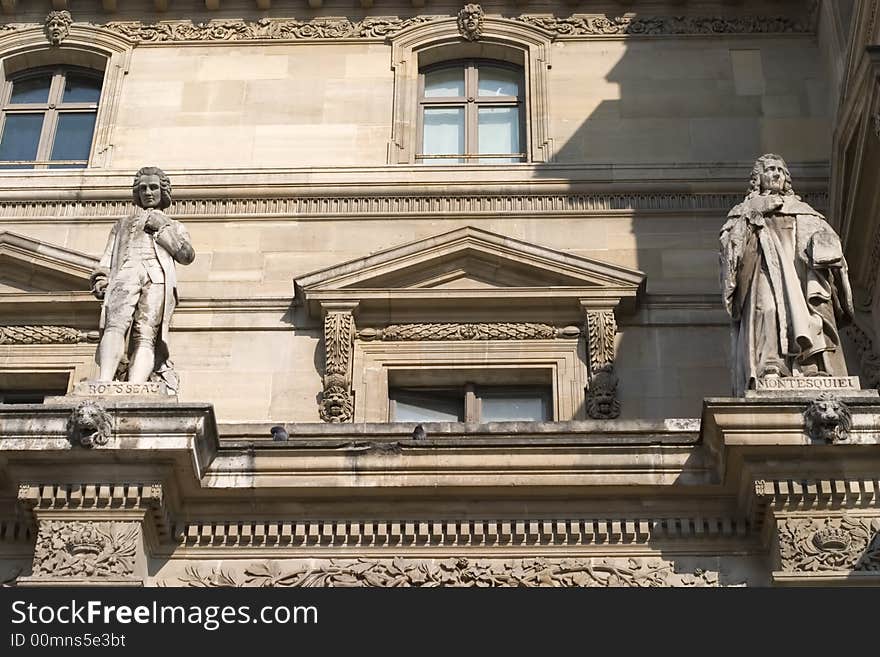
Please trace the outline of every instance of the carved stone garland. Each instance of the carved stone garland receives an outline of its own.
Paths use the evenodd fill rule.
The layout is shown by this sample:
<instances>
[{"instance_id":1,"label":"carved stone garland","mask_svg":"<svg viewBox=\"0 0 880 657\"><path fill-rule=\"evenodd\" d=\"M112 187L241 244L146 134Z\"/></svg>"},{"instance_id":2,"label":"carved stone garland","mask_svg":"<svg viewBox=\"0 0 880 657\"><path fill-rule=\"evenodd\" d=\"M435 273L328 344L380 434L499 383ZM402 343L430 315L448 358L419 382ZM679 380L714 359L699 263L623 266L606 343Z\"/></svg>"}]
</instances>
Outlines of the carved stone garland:
<instances>
[{"instance_id":1,"label":"carved stone garland","mask_svg":"<svg viewBox=\"0 0 880 657\"><path fill-rule=\"evenodd\" d=\"M320 416L323 421L332 423L349 422L353 419L353 398L351 388L352 349L355 332L354 320L351 307L344 309L326 309L324 320L325 359L324 387L319 409Z\"/></svg>"},{"instance_id":2,"label":"carved stone garland","mask_svg":"<svg viewBox=\"0 0 880 657\"><path fill-rule=\"evenodd\" d=\"M593 419L612 419L618 417L620 412L620 403L617 397L618 379L614 373L616 322L613 310L587 310L586 331L588 344L590 384L587 393L587 415Z\"/></svg>"},{"instance_id":3,"label":"carved stone garland","mask_svg":"<svg viewBox=\"0 0 880 657\"><path fill-rule=\"evenodd\" d=\"M98 341L98 331L83 331L74 327L41 325L15 325L13 326L0 326L0 344L74 344Z\"/></svg>"},{"instance_id":4,"label":"carved stone garland","mask_svg":"<svg viewBox=\"0 0 880 657\"><path fill-rule=\"evenodd\" d=\"M86 579L119 578L133 575L139 535L139 524L132 522L74 522L49 521L41 523L36 543L33 564L34 578L69 578Z\"/></svg>"},{"instance_id":5,"label":"carved stone garland","mask_svg":"<svg viewBox=\"0 0 880 657\"><path fill-rule=\"evenodd\" d=\"M620 563L610 560L536 558L517 560L475 560L464 558L451 558L437 561L425 561L409 559L380 560L376 559L333 560L313 565L285 568L274 561L253 563L240 575L228 569L214 568L206 572L197 566L190 566L179 580L182 584L195 587L494 587L654 587L677 586L719 586L718 573L697 568L692 572L678 573L674 561L630 559Z\"/></svg>"},{"instance_id":6,"label":"carved stone garland","mask_svg":"<svg viewBox=\"0 0 880 657\"><path fill-rule=\"evenodd\" d=\"M539 323L523 323L509 322L507 323L429 323L393 324L381 329L368 328L360 330L357 337L364 340L401 341L484 340L523 340L569 338L577 338L581 331L573 325L560 328L551 325Z\"/></svg>"}]
</instances>

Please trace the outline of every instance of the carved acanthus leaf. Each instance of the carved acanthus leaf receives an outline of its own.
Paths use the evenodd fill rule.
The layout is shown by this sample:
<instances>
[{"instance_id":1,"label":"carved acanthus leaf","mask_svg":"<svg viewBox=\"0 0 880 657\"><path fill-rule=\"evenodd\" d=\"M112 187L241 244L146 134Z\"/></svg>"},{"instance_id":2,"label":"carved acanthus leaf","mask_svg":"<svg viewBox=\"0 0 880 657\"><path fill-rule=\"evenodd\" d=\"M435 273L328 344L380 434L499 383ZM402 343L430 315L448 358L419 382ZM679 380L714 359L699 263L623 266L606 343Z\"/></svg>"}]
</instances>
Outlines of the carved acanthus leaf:
<instances>
[{"instance_id":1,"label":"carved acanthus leaf","mask_svg":"<svg viewBox=\"0 0 880 657\"><path fill-rule=\"evenodd\" d=\"M787 518L778 522L778 538L780 562L783 571L795 572L846 571L880 571L880 520L868 518L837 517L833 518Z\"/></svg>"},{"instance_id":2,"label":"carved acanthus leaf","mask_svg":"<svg viewBox=\"0 0 880 657\"><path fill-rule=\"evenodd\" d=\"M98 342L98 331L83 331L73 327L37 325L12 325L10 326L0 326L0 344L73 344L91 342Z\"/></svg>"},{"instance_id":3,"label":"carved acanthus leaf","mask_svg":"<svg viewBox=\"0 0 880 657\"><path fill-rule=\"evenodd\" d=\"M133 575L140 524L132 522L79 522L47 521L40 524L33 561L33 573L35 577L70 578L109 578Z\"/></svg>"},{"instance_id":4,"label":"carved acanthus leaf","mask_svg":"<svg viewBox=\"0 0 880 657\"><path fill-rule=\"evenodd\" d=\"M541 558L514 560L502 560L455 558L433 561L405 559L334 560L296 567L273 561L252 563L240 574L218 567L203 572L198 566L189 567L179 581L187 586L287 587L608 587L719 586L718 573L699 569L685 573L676 572L676 563L652 559L629 559L623 562L606 559L558 559Z\"/></svg>"},{"instance_id":5,"label":"carved acanthus leaf","mask_svg":"<svg viewBox=\"0 0 880 657\"><path fill-rule=\"evenodd\" d=\"M617 330L616 319L612 310L587 311L588 349L592 374L608 365L613 365L615 358L615 337Z\"/></svg>"},{"instance_id":6,"label":"carved acanthus leaf","mask_svg":"<svg viewBox=\"0 0 880 657\"><path fill-rule=\"evenodd\" d=\"M362 329L357 336L362 340L410 341L477 340L513 340L575 338L580 334L579 328L572 326L558 328L551 325L538 323L421 323L417 324L393 324L381 329Z\"/></svg>"}]
</instances>

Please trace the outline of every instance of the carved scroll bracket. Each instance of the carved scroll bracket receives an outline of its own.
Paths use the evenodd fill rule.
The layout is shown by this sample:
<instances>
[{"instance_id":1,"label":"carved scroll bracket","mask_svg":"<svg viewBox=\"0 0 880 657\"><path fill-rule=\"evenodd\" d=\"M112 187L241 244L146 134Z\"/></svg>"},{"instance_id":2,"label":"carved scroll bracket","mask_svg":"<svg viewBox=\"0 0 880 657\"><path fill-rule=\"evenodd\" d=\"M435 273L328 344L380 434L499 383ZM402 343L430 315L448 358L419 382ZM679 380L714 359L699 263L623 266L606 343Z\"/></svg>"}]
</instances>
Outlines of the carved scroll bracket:
<instances>
[{"instance_id":1,"label":"carved scroll bracket","mask_svg":"<svg viewBox=\"0 0 880 657\"><path fill-rule=\"evenodd\" d=\"M352 421L354 403L351 384L352 378L353 341L356 334L354 315L358 306L358 302L322 302L324 320L325 365L323 383L323 393L319 408L319 415L323 421L333 423Z\"/></svg>"},{"instance_id":2,"label":"carved scroll bracket","mask_svg":"<svg viewBox=\"0 0 880 657\"><path fill-rule=\"evenodd\" d=\"M582 300L581 305L586 317L585 333L587 344L587 355L589 382L587 393L587 415L593 419L612 419L618 417L620 412L620 403L617 397L617 389L618 379L614 373L615 357L615 340L617 325L614 309L608 305Z\"/></svg>"}]
</instances>

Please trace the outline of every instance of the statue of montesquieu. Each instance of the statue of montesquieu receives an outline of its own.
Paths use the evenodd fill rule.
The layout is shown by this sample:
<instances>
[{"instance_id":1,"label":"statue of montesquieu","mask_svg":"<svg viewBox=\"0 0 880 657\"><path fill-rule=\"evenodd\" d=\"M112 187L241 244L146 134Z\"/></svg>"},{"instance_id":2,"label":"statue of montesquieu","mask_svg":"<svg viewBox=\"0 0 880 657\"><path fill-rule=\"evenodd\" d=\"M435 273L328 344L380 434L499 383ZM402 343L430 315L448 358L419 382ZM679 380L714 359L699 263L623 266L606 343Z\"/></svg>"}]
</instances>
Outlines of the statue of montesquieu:
<instances>
[{"instance_id":1,"label":"statue of montesquieu","mask_svg":"<svg viewBox=\"0 0 880 657\"><path fill-rule=\"evenodd\" d=\"M187 232L183 224L170 218L163 211L171 204L171 184L164 172L156 167L143 167L136 173L132 189L135 210L117 222L112 229L100 263L92 275L92 291L103 303L100 325L102 333L98 349L99 381L125 380L134 383L153 381L165 382L171 392L177 392L177 378L169 359L168 336L171 318L177 302L177 283L175 262L187 265L193 262L195 255Z\"/></svg>"},{"instance_id":2,"label":"statue of montesquieu","mask_svg":"<svg viewBox=\"0 0 880 657\"><path fill-rule=\"evenodd\" d=\"M744 201L731 210L720 235L721 285L724 304L733 321L732 359L734 393L741 396L745 390L755 388L756 379L770 377L813 376L847 376L838 330L853 318L852 294L840 239L821 214L795 195L787 165L779 155L767 154L757 159L752 172L749 192Z\"/></svg>"}]
</instances>

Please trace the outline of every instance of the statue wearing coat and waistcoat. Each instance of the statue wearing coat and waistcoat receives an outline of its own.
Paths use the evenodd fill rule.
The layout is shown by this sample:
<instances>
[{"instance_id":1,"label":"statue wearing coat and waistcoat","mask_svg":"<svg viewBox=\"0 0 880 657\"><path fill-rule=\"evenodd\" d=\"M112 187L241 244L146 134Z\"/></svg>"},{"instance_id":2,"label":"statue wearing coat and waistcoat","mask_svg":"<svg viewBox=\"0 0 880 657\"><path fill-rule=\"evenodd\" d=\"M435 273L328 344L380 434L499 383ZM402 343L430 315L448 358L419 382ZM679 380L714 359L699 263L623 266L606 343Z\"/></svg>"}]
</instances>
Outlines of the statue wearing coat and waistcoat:
<instances>
[{"instance_id":1,"label":"statue wearing coat and waistcoat","mask_svg":"<svg viewBox=\"0 0 880 657\"><path fill-rule=\"evenodd\" d=\"M754 165L747 198L731 210L721 232L721 283L724 305L732 319L733 389L737 396L756 387L756 380L771 377L826 376L847 376L847 370L841 346L839 330L853 318L852 294L840 239L822 215L794 193L787 165L779 155L768 154L759 158Z\"/></svg>"},{"instance_id":2,"label":"statue wearing coat and waistcoat","mask_svg":"<svg viewBox=\"0 0 880 657\"><path fill-rule=\"evenodd\" d=\"M168 337L171 318L178 300L175 263L189 265L195 258L189 235L183 224L170 218L163 211L171 204L171 186L168 177L157 167L143 167L135 176L132 190L135 209L127 216L118 220L112 229L100 262L92 276L92 291L103 303L100 324L102 334L98 349L99 381L123 380L133 383L163 381L173 393L177 391L177 379L169 358Z\"/></svg>"}]
</instances>

